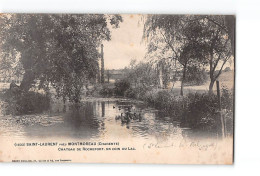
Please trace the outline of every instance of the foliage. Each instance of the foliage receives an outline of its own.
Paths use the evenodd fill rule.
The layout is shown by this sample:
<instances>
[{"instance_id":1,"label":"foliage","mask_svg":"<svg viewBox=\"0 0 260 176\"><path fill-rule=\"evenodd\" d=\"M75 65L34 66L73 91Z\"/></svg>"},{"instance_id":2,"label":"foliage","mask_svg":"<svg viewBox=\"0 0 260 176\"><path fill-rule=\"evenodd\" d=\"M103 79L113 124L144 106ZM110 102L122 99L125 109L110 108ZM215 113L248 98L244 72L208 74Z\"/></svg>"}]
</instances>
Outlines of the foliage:
<instances>
[{"instance_id":1,"label":"foliage","mask_svg":"<svg viewBox=\"0 0 260 176\"><path fill-rule=\"evenodd\" d=\"M172 94L173 93L167 90L160 90L158 91L154 90L150 90L152 91L147 91L146 95L145 93L144 101L148 103L148 105L150 105L158 109L164 113L165 115L172 116L172 118L177 119L181 119L184 111L185 111L185 108L184 107L186 99L184 97Z\"/></svg>"},{"instance_id":2,"label":"foliage","mask_svg":"<svg viewBox=\"0 0 260 176\"><path fill-rule=\"evenodd\" d=\"M141 100L144 100L145 96L145 95L147 92L152 90L154 88L150 87L142 86L138 86L134 88L134 89L136 93L136 97Z\"/></svg>"},{"instance_id":3,"label":"foliage","mask_svg":"<svg viewBox=\"0 0 260 176\"><path fill-rule=\"evenodd\" d=\"M130 88L130 82L128 80L124 79L120 80L115 82L115 86L114 91L115 95L122 96L124 96L126 90Z\"/></svg>"},{"instance_id":4,"label":"foliage","mask_svg":"<svg viewBox=\"0 0 260 176\"><path fill-rule=\"evenodd\" d=\"M31 91L25 92L15 92L12 90L6 90L1 98L7 103L7 107L5 107L5 111L7 115L10 114L15 115L19 115L37 113L41 113L49 109L50 105L50 98L48 95L42 94L35 92Z\"/></svg>"},{"instance_id":5,"label":"foliage","mask_svg":"<svg viewBox=\"0 0 260 176\"><path fill-rule=\"evenodd\" d=\"M188 67L187 69L187 73L185 81L184 81L186 85L201 85L205 83L208 79L208 73L204 70L206 69L202 69L197 67Z\"/></svg>"},{"instance_id":6,"label":"foliage","mask_svg":"<svg viewBox=\"0 0 260 176\"><path fill-rule=\"evenodd\" d=\"M131 98L136 98L141 99L141 96L144 95L147 90L153 87L159 86L158 85L158 77L157 70L149 63L139 62L141 63L136 63L136 60L132 60L130 66L131 67L126 68L125 71L125 78L116 82L115 81L115 86L114 91L115 95L124 96Z\"/></svg>"},{"instance_id":7,"label":"foliage","mask_svg":"<svg viewBox=\"0 0 260 176\"><path fill-rule=\"evenodd\" d=\"M0 32L1 40L1 61L2 69L12 69L12 65L19 57L19 61L22 65L25 72L23 76L23 80L20 87L27 92L37 80L40 80L40 88L48 88L50 83L56 90L59 97L68 97L70 101L79 102L83 85L85 81L96 77L98 68L99 46L103 40L110 40L110 32L108 28L108 23L116 28L122 20L121 15L104 15L100 14L88 15L80 15L74 14L70 15L64 14L60 15L56 14L51 15L39 14L10 14L6 15L1 15L0 19L1 27Z\"/></svg>"},{"instance_id":8,"label":"foliage","mask_svg":"<svg viewBox=\"0 0 260 176\"><path fill-rule=\"evenodd\" d=\"M127 82L131 85L130 86L126 91L124 95L127 97L132 98L142 99L142 98L146 92L147 91L154 87L157 87L158 85L158 76L156 68L153 67L151 63L147 62L146 63L142 62L136 63L136 60L131 60L131 62L130 67L126 68L125 73L125 77L123 81L126 82Z\"/></svg>"},{"instance_id":9,"label":"foliage","mask_svg":"<svg viewBox=\"0 0 260 176\"><path fill-rule=\"evenodd\" d=\"M114 92L114 90L113 89L108 87L109 86L103 86L99 92L100 95L105 96L112 96Z\"/></svg>"},{"instance_id":10,"label":"foliage","mask_svg":"<svg viewBox=\"0 0 260 176\"><path fill-rule=\"evenodd\" d=\"M148 48L147 53L156 60L167 59L178 61L178 65L181 65L182 69L182 81L180 94L183 95L183 84L186 78L187 72L193 70L188 70L187 68L195 67L203 68L204 64L210 66L210 78L211 82L209 87L209 91L212 92L212 88L215 81L218 78L222 71L223 67L230 58L232 53L234 53L233 48L233 38L234 18L231 16L227 16L187 15L148 15L146 19L145 18L143 39L148 42ZM214 74L217 67L221 67L218 73ZM177 64L175 64L175 69L177 69Z\"/></svg>"},{"instance_id":11,"label":"foliage","mask_svg":"<svg viewBox=\"0 0 260 176\"><path fill-rule=\"evenodd\" d=\"M130 88L126 90L124 94L125 97L131 98L135 99L133 98L137 98L137 91L132 88Z\"/></svg>"},{"instance_id":12,"label":"foliage","mask_svg":"<svg viewBox=\"0 0 260 176\"><path fill-rule=\"evenodd\" d=\"M229 90L227 87L223 86L221 90L222 94L221 93L221 98L222 100L221 101L222 109L225 109L233 111L233 106L234 102L233 95L233 90Z\"/></svg>"},{"instance_id":13,"label":"foliage","mask_svg":"<svg viewBox=\"0 0 260 176\"><path fill-rule=\"evenodd\" d=\"M225 21L226 18L223 16L211 16L210 18L206 18L204 21L205 28L207 29L207 34L206 38L208 47L208 53L209 57L207 57L206 61L210 68L209 74L211 82L210 83L209 88L209 92L212 93L212 90L214 83L220 75L224 66L227 62L232 56L232 41L230 37L229 38L229 33L225 30L223 30L222 26L226 26ZM216 72L217 67L221 68L217 71Z\"/></svg>"},{"instance_id":14,"label":"foliage","mask_svg":"<svg viewBox=\"0 0 260 176\"><path fill-rule=\"evenodd\" d=\"M153 68L152 64L148 63L140 62L141 63L136 63L136 61L132 60L131 63L132 63L130 67L128 68L127 69L125 76L127 80L131 83L132 86L136 87L145 86L145 87L156 86L158 85L158 77L157 72L155 68Z\"/></svg>"},{"instance_id":15,"label":"foliage","mask_svg":"<svg viewBox=\"0 0 260 176\"><path fill-rule=\"evenodd\" d=\"M217 96L213 94L203 93L205 94L200 94L194 93L196 94L189 94L187 97L189 103L182 119L182 125L186 126L186 125L191 128L197 128L215 132L219 133L221 131L220 127L221 127L220 115ZM232 129L233 123L233 92L228 90L228 89L223 88L222 91L221 102L222 100L221 106L222 104L222 115L226 121L227 133L232 134L233 132L233 127Z\"/></svg>"},{"instance_id":16,"label":"foliage","mask_svg":"<svg viewBox=\"0 0 260 176\"><path fill-rule=\"evenodd\" d=\"M182 67L183 72L182 79L181 90L180 94L183 95L183 83L185 80L187 69L187 67L198 63L198 61L202 59L203 48L204 45L201 38L203 31L201 27L195 19L194 21L194 16L176 15L148 15L144 27L144 38L148 39L148 52L155 52L160 53L157 59L159 60L167 58L171 60L177 61ZM174 67L177 67L176 63ZM160 39L157 37L160 36Z\"/></svg>"},{"instance_id":17,"label":"foliage","mask_svg":"<svg viewBox=\"0 0 260 176\"><path fill-rule=\"evenodd\" d=\"M168 116L176 120L177 119L181 120L181 125L184 127L188 127L193 129L197 129L206 130L214 132L219 132L220 122L220 117L219 112L218 101L217 96L213 94L203 93L190 93L186 96L182 96L174 95L171 91L165 90L150 90L145 93L143 100L149 105L159 110ZM227 132L232 134L233 130L232 128L233 116L233 93L227 89L223 88L221 97L222 101L222 114L225 118L227 122Z\"/></svg>"},{"instance_id":18,"label":"foliage","mask_svg":"<svg viewBox=\"0 0 260 176\"><path fill-rule=\"evenodd\" d=\"M219 123L218 118L218 103L216 95L212 94L206 94L208 93L200 94L197 93L193 94L189 94L187 97L189 101L189 104L186 110L185 116L182 120L182 122L192 128L204 128L212 129L218 127L217 123Z\"/></svg>"}]
</instances>

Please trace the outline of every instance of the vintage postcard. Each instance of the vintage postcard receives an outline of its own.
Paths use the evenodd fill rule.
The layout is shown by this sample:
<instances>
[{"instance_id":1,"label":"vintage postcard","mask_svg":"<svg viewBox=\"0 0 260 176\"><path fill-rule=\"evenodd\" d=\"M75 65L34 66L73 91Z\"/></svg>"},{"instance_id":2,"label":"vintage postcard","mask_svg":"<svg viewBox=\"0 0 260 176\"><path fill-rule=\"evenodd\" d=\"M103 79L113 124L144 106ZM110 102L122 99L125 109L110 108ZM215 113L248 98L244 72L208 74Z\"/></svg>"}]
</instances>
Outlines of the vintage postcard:
<instances>
[{"instance_id":1,"label":"vintage postcard","mask_svg":"<svg viewBox=\"0 0 260 176\"><path fill-rule=\"evenodd\" d=\"M97 163L142 163L165 164L233 164L234 95L235 51L235 15L219 15L125 14L0 14L0 162L35 162L62 163L66 162Z\"/></svg>"}]
</instances>

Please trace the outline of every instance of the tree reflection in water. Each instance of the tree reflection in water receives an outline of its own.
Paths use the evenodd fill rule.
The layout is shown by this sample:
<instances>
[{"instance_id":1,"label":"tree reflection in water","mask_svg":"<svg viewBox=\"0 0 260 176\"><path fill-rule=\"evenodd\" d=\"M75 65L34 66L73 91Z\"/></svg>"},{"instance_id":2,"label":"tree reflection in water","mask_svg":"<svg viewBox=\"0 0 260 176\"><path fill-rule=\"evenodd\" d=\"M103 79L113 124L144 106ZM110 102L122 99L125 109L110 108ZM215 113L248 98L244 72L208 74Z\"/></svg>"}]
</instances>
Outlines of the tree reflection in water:
<instances>
[{"instance_id":1,"label":"tree reflection in water","mask_svg":"<svg viewBox=\"0 0 260 176\"><path fill-rule=\"evenodd\" d=\"M24 126L19 131L29 137L57 137L70 138L91 139L95 140L106 137L116 137L122 135L123 133L134 137L146 139L154 138L160 141L165 141L169 139L181 139L188 136L193 133L188 129L181 128L178 120L174 121L172 117L167 116L154 109L147 107L143 104L125 100L105 99L95 99L97 100L88 101L83 103L79 106L73 106L67 107L67 112L61 113L63 111L58 111L59 113L49 115L43 115L43 120L47 121L46 125L37 124ZM121 123L121 120L116 120L115 116L120 116L121 112L124 115L130 112L131 116L127 123ZM134 113L137 115L140 113L141 119L135 118ZM50 118L55 120L52 122L47 122ZM59 123L54 122L57 117L59 119Z\"/></svg>"}]
</instances>

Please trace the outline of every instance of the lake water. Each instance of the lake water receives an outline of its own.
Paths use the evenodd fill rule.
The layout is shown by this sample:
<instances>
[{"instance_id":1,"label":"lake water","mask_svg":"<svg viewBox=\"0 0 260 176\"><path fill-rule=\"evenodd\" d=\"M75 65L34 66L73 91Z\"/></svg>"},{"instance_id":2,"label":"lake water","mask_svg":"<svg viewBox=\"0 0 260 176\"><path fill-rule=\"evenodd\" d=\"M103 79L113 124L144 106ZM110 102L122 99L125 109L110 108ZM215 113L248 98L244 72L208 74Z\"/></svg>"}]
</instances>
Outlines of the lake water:
<instances>
[{"instance_id":1,"label":"lake water","mask_svg":"<svg viewBox=\"0 0 260 176\"><path fill-rule=\"evenodd\" d=\"M1 155L3 161L10 161L15 158L18 159L28 159L32 160L39 159L43 160L56 159L69 159L74 162L94 162L117 163L164 163L167 161L177 164L187 163L192 164L197 163L232 163L232 151L233 141L231 137L221 140L217 140L211 136L206 136L189 129L181 127L179 122L170 117L164 115L156 109L150 108L141 102L134 101L125 99L95 98L83 102L81 106L77 108L67 107L67 111L63 113L63 105L57 106L50 111L42 114L37 114L18 116L6 116L0 115L0 143L5 144L0 146L0 151L6 151ZM99 152L88 151L76 152L63 151L61 144L67 144L70 142L74 143L83 142L97 142L99 146L65 146L68 147L81 147L85 148L98 147L111 147L112 150ZM130 110L133 115L133 113L140 114L142 118L131 119L126 123L115 119L122 113L124 114ZM17 145L36 143L41 144L53 142L59 144L59 146L52 146L22 147ZM106 143L119 143L115 146L107 146ZM124 151L118 148L128 148ZM115 153L114 149L119 150Z\"/></svg>"},{"instance_id":2,"label":"lake water","mask_svg":"<svg viewBox=\"0 0 260 176\"><path fill-rule=\"evenodd\" d=\"M172 118L167 116L155 109L147 107L144 103L125 99L98 98L96 99L91 99L84 101L80 107L78 108L67 107L67 112L63 113L63 105L46 114L18 116L14 117L10 116L4 116L0 117L0 128L2 136L11 136L15 138L46 138L55 137L77 139L100 139L100 140L112 138L122 138L126 137L144 139L153 139L163 141L176 139L180 140L192 134L191 129L185 129L180 127L180 122L176 121ZM116 119L117 116L124 115L130 111L131 115L136 114L137 119L130 119L128 123L124 123L120 119Z\"/></svg>"}]
</instances>

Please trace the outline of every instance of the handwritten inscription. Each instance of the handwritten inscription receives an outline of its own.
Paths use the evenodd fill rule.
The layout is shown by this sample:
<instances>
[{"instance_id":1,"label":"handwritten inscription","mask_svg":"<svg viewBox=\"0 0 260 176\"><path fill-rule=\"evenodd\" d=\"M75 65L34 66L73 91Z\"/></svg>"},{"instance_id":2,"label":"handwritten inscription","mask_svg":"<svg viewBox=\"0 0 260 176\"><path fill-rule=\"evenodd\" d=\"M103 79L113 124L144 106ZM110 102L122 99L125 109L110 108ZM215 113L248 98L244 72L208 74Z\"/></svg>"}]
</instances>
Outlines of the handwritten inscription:
<instances>
[{"instance_id":1,"label":"handwritten inscription","mask_svg":"<svg viewBox=\"0 0 260 176\"><path fill-rule=\"evenodd\" d=\"M158 143L146 143L143 145L143 149L151 149L158 148L156 149L165 148L197 148L199 150L204 151L211 150L215 150L217 146L217 143L213 142L209 142L207 143L199 141L185 142L187 141L182 141L178 143L163 144L163 143L156 142Z\"/></svg>"}]
</instances>

